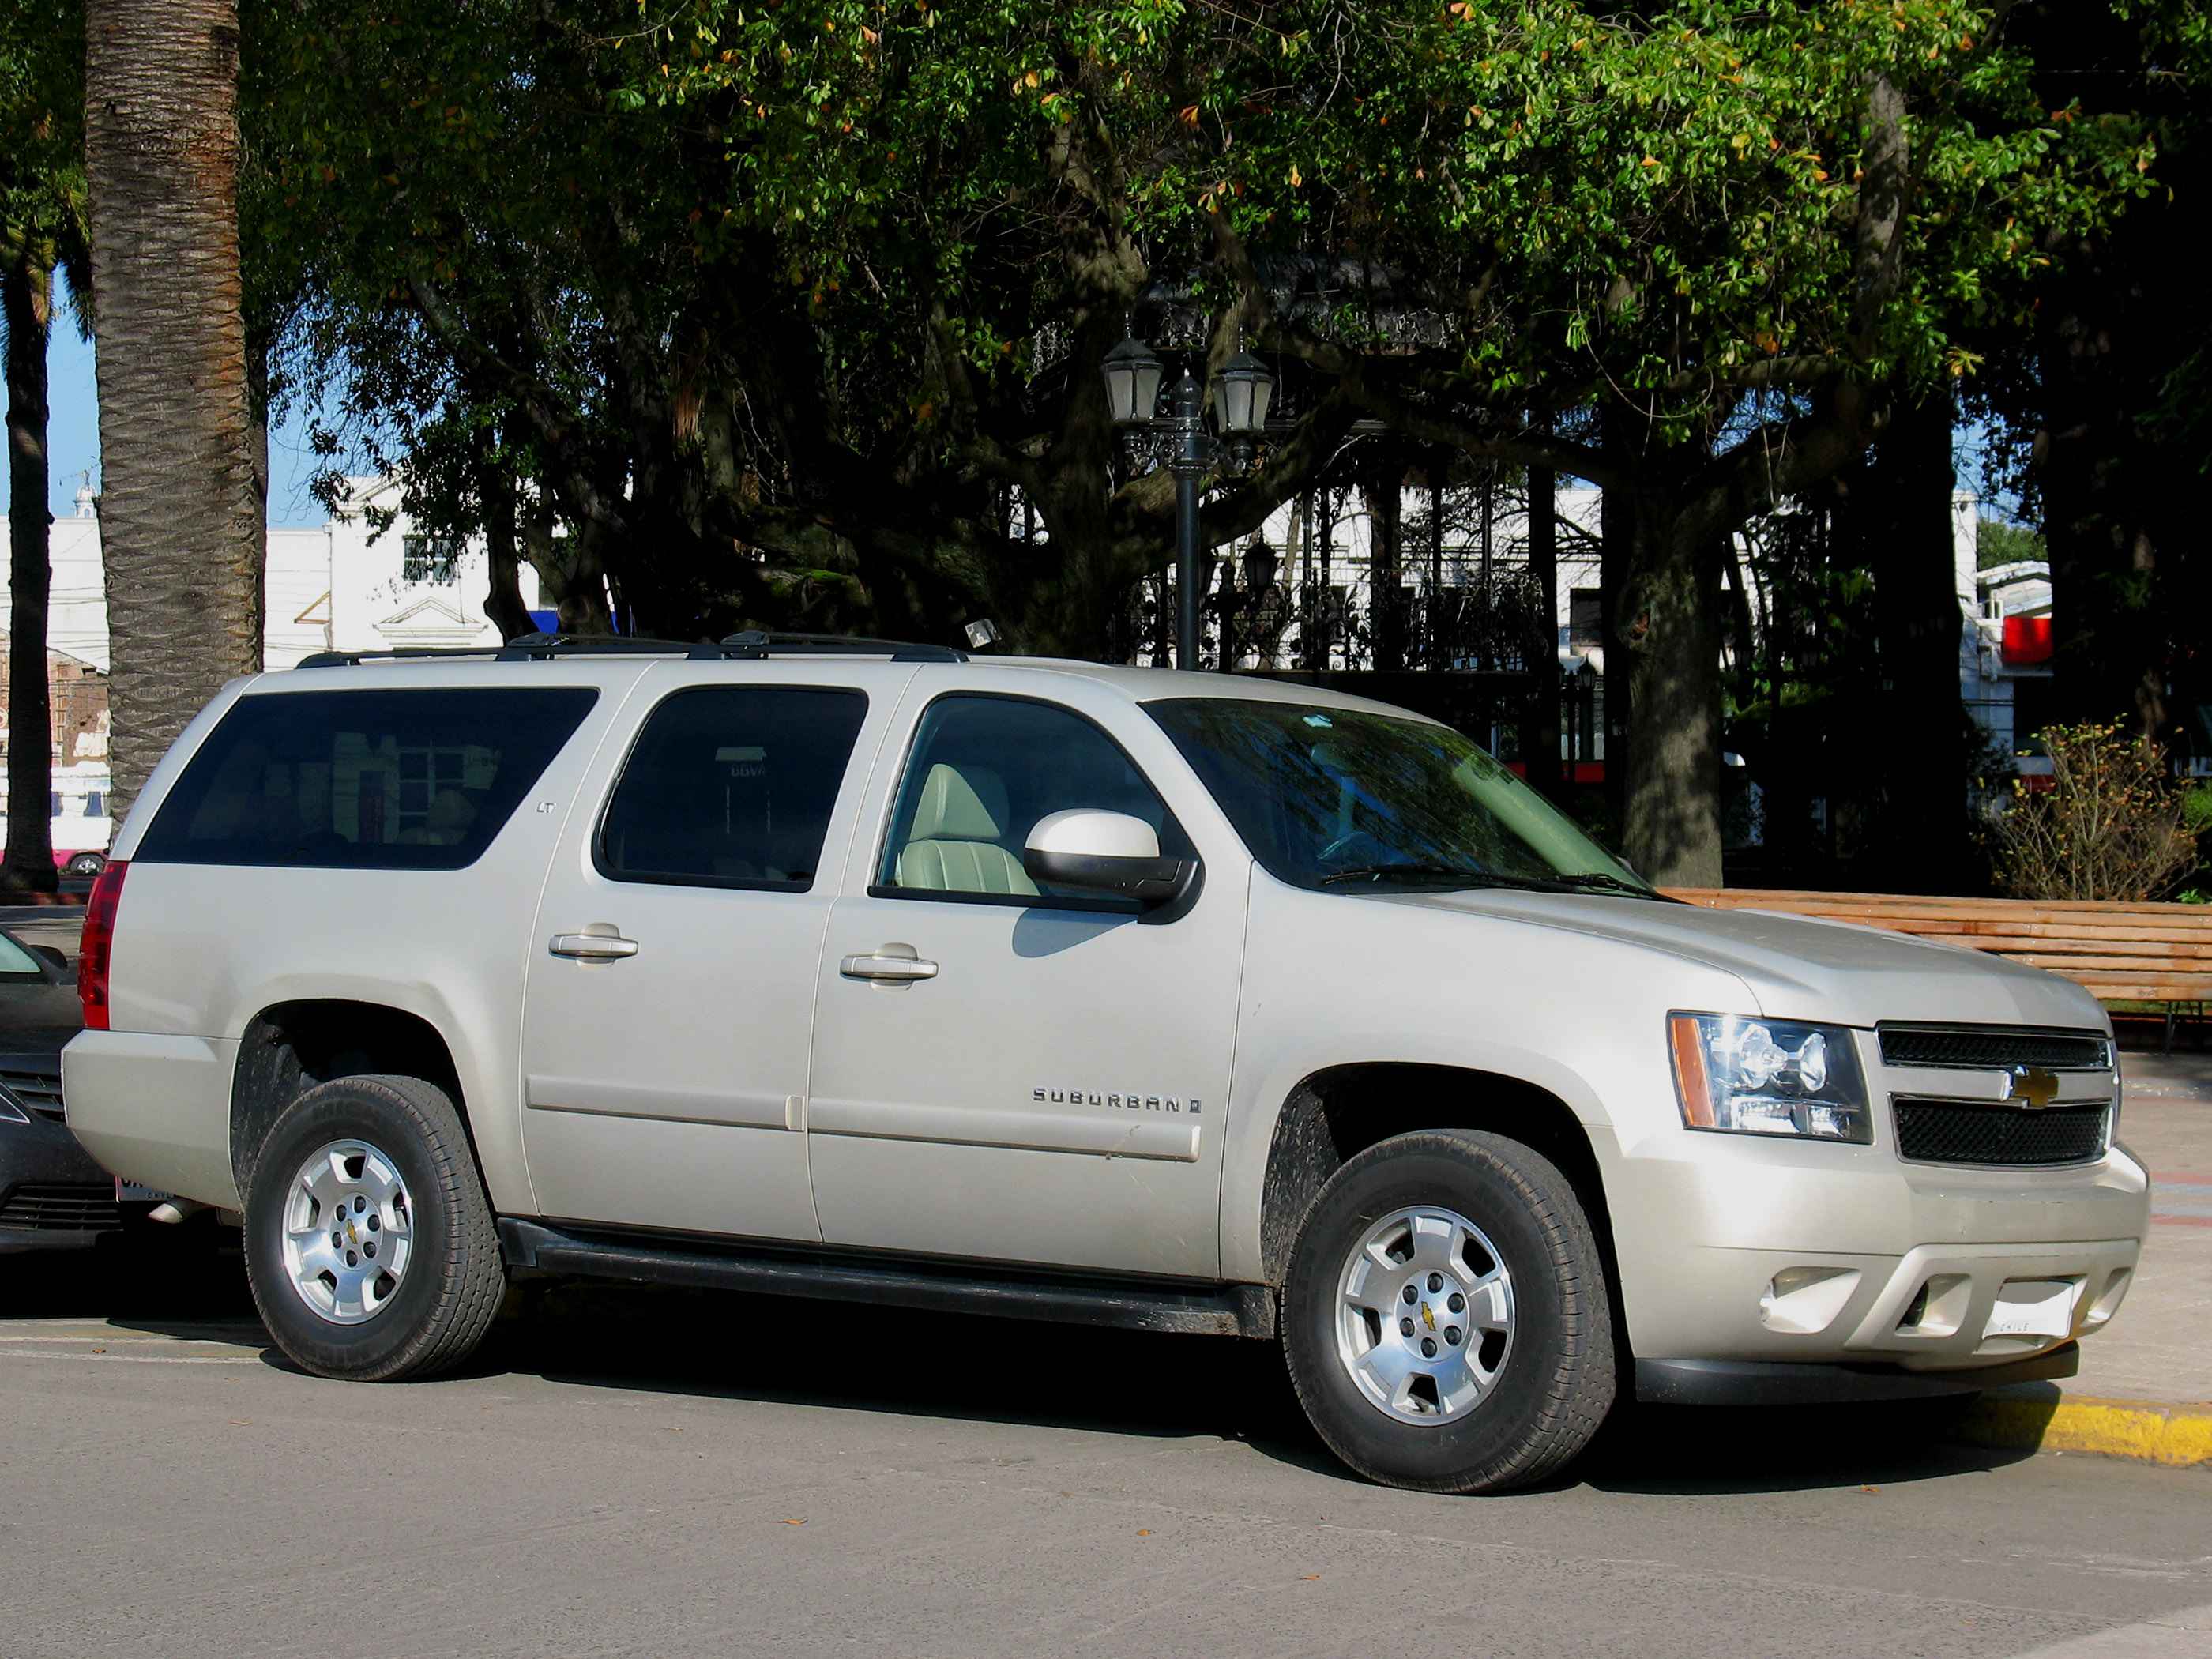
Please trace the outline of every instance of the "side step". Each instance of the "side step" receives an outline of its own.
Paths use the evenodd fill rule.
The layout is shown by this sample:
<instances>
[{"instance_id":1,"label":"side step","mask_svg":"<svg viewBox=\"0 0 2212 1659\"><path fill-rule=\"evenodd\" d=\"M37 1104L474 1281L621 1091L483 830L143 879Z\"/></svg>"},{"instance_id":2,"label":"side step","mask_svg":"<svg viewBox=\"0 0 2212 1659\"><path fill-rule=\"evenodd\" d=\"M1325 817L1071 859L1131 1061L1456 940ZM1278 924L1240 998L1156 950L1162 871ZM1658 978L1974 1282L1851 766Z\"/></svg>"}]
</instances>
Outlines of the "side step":
<instances>
[{"instance_id":1,"label":"side step","mask_svg":"<svg viewBox=\"0 0 2212 1659\"><path fill-rule=\"evenodd\" d=\"M1273 1338L1276 1334L1275 1300L1268 1287L1042 1272L992 1273L975 1267L884 1255L814 1252L735 1243L562 1227L536 1221L502 1217L496 1223L507 1266L522 1272L880 1304L938 1310L1174 1333Z\"/></svg>"}]
</instances>

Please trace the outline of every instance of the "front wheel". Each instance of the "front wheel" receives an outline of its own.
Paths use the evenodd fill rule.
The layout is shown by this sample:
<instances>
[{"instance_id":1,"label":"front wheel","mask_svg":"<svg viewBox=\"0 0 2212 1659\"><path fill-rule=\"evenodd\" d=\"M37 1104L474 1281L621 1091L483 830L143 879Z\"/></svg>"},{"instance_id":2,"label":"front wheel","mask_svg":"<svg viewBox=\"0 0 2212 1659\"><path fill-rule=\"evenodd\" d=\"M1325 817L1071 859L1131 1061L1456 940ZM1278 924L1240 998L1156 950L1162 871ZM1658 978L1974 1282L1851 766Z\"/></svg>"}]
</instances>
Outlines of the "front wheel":
<instances>
[{"instance_id":1,"label":"front wheel","mask_svg":"<svg viewBox=\"0 0 2212 1659\"><path fill-rule=\"evenodd\" d=\"M261 1150L246 1206L245 1259L256 1306L276 1346L301 1368L322 1376L362 1381L393 1381L433 1374L461 1363L483 1339L501 1304L505 1279L490 1209L457 1111L444 1091L422 1079L395 1074L342 1077L306 1090L279 1120Z\"/></svg>"},{"instance_id":2,"label":"front wheel","mask_svg":"<svg viewBox=\"0 0 2212 1659\"><path fill-rule=\"evenodd\" d=\"M1337 1171L1310 1211L1293 1250L1284 1300L1284 1346L1294 1387L1316 1432L1357 1473L1387 1485L1444 1492L1497 1492L1538 1483L1587 1445L1612 1407L1616 1386L1609 1297L1594 1231L1570 1182L1553 1164L1528 1147L1492 1133L1446 1128L1399 1135L1362 1152Z\"/></svg>"},{"instance_id":3,"label":"front wheel","mask_svg":"<svg viewBox=\"0 0 2212 1659\"><path fill-rule=\"evenodd\" d=\"M107 860L104 854L95 852L82 852L71 856L64 865L64 873L74 878L97 878L106 867Z\"/></svg>"}]
</instances>

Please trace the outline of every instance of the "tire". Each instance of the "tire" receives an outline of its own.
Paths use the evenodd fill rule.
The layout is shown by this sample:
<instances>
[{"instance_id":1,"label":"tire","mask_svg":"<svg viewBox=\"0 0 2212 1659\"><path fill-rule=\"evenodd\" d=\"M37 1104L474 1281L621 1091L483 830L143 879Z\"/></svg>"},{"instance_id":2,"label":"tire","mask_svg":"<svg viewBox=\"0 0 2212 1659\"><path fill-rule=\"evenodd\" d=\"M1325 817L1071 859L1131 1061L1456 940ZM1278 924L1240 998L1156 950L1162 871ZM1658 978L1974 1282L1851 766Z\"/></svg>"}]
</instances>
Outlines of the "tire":
<instances>
[{"instance_id":1,"label":"tire","mask_svg":"<svg viewBox=\"0 0 2212 1659\"><path fill-rule=\"evenodd\" d=\"M256 1307L279 1350L304 1370L327 1377L382 1382L428 1376L463 1363L488 1332L501 1305L506 1281L491 1211L458 1113L446 1092L419 1078L356 1074L307 1089L278 1120L261 1148L246 1206L244 1255ZM320 1231L325 1225L333 1236L326 1251Z\"/></svg>"},{"instance_id":2,"label":"tire","mask_svg":"<svg viewBox=\"0 0 2212 1659\"><path fill-rule=\"evenodd\" d=\"M1384 1485L1443 1493L1497 1492L1546 1480L1585 1447L1613 1408L1616 1383L1610 1298L1595 1232L1569 1182L1553 1164L1528 1147L1493 1133L1447 1128L1398 1135L1355 1155L1330 1179L1308 1213L1292 1251L1284 1297L1283 1343L1291 1381L1311 1425L1333 1452L1358 1474Z\"/></svg>"},{"instance_id":3,"label":"tire","mask_svg":"<svg viewBox=\"0 0 2212 1659\"><path fill-rule=\"evenodd\" d=\"M106 866L107 860L104 855L98 853L86 852L74 855L67 860L64 873L76 878L97 877Z\"/></svg>"}]
</instances>

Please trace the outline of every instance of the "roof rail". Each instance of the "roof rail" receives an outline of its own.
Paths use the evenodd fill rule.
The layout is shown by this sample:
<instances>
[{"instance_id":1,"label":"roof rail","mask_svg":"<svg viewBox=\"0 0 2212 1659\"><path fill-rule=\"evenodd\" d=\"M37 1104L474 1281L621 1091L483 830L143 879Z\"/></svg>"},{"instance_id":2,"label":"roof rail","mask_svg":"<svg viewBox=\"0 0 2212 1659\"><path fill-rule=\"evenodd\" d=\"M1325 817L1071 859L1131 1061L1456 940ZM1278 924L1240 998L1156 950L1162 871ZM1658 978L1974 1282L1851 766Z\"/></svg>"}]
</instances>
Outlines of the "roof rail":
<instances>
[{"instance_id":1,"label":"roof rail","mask_svg":"<svg viewBox=\"0 0 2212 1659\"><path fill-rule=\"evenodd\" d=\"M887 656L895 661L960 662L969 660L968 653L943 646L826 635L773 633L750 630L732 635L719 642L689 642L611 635L578 635L538 633L522 635L500 645L435 647L404 647L359 650L326 650L305 655L295 666L302 669L358 665L367 662L477 658L505 663L551 660L562 657L601 655L680 655L692 660L753 660L776 655L841 654Z\"/></svg>"},{"instance_id":2,"label":"roof rail","mask_svg":"<svg viewBox=\"0 0 2212 1659\"><path fill-rule=\"evenodd\" d=\"M682 655L698 648L687 642L606 635L580 636L533 632L498 645L429 647L405 647L356 650L325 650L302 657L297 668L348 666L374 661L485 658L501 662L549 660L562 655L620 654Z\"/></svg>"},{"instance_id":3,"label":"roof rail","mask_svg":"<svg viewBox=\"0 0 2212 1659\"><path fill-rule=\"evenodd\" d=\"M895 661L963 662L970 659L967 652L946 646L830 635L746 630L724 637L718 647L699 647L693 654L711 653L738 659L753 659L775 655L841 654L886 655Z\"/></svg>"}]
</instances>

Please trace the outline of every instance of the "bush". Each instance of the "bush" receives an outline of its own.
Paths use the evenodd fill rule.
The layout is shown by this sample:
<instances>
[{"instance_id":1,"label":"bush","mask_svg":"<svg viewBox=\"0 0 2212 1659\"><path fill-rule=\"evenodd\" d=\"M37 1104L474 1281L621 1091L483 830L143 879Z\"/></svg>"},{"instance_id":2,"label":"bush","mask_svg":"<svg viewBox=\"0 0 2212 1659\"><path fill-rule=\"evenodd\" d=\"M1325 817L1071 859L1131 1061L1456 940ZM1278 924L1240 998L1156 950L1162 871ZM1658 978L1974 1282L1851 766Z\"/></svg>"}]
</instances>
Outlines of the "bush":
<instances>
[{"instance_id":1,"label":"bush","mask_svg":"<svg viewBox=\"0 0 2212 1659\"><path fill-rule=\"evenodd\" d=\"M2142 901L2163 897L2197 866L2197 845L2186 821L2184 793L2170 777L2161 752L2112 723L2051 727L2038 734L2053 767L2050 778L2019 778L1994 830L1996 876L2001 889L2014 896L2059 900Z\"/></svg>"}]
</instances>

